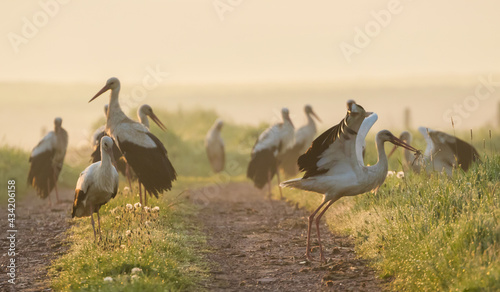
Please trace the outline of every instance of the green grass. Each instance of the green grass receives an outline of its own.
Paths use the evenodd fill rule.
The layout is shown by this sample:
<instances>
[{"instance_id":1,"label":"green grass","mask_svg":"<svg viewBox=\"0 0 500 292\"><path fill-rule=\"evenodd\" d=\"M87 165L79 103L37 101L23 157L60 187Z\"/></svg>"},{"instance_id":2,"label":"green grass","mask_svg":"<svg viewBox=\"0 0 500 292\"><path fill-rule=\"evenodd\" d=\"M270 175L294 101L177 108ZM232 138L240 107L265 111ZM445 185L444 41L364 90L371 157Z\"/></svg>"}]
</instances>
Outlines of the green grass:
<instances>
[{"instance_id":1,"label":"green grass","mask_svg":"<svg viewBox=\"0 0 500 292\"><path fill-rule=\"evenodd\" d=\"M354 197L343 198L332 206L325 216L330 227L335 231L354 236L358 255L368 258L379 271L382 277L391 277L393 291L500 291L500 181L500 155L483 158L483 163L474 167L468 172L457 171L452 178L437 174L432 175L407 173L403 180L393 177L388 178L377 194L366 194ZM284 194L288 199L301 204L312 210L320 204L321 196L316 194L287 189Z\"/></svg>"},{"instance_id":2,"label":"green grass","mask_svg":"<svg viewBox=\"0 0 500 292\"><path fill-rule=\"evenodd\" d=\"M147 212L142 208L127 209L126 204L138 202L137 188L133 194L126 195L121 192L101 209L102 241L95 242L89 217L74 219L74 224L68 232L69 251L53 263L50 272L52 279L52 288L57 291L175 291L194 289L199 280L204 277L206 269L201 252L197 247L204 245L204 237L190 219L196 210L185 202L185 196L180 194L192 181L181 178L171 192L164 194L158 199L151 199L147 201L150 207L159 206L160 212ZM135 277L131 273L133 268L139 268L143 271ZM108 283L103 280L110 276L114 281Z\"/></svg>"}]
</instances>

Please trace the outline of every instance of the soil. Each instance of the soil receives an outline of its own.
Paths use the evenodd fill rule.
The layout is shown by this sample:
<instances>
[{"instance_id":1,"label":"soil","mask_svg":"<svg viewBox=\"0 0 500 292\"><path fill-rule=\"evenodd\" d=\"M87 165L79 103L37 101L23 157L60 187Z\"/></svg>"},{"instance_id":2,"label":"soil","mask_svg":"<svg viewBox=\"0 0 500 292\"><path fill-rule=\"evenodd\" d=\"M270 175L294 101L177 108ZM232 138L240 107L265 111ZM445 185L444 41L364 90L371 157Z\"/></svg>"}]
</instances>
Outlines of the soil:
<instances>
[{"instance_id":1,"label":"soil","mask_svg":"<svg viewBox=\"0 0 500 292\"><path fill-rule=\"evenodd\" d=\"M256 189L249 183L232 183L222 187L213 187L194 191L191 196L192 200L203 207L198 216L207 236L210 251L207 255L210 262L212 271L209 280L202 284L208 291L381 291L386 287L387 283L378 278L373 270L367 266L367 262L357 257L354 251L353 241L349 238L331 234L325 223L321 224L322 241L328 262L324 264L306 261L305 255L308 212L284 201L270 200L265 192ZM319 260L319 252L316 246L312 254L314 258Z\"/></svg>"},{"instance_id":2,"label":"soil","mask_svg":"<svg viewBox=\"0 0 500 292\"><path fill-rule=\"evenodd\" d=\"M50 263L67 250L67 246L63 245L66 230L69 226L71 206L75 191L71 189L62 189L58 191L62 203L55 205L55 194L51 194L52 208L48 204L48 200L43 200L36 196L33 190L29 191L24 198L15 204L15 218L16 242L15 251L16 276L15 285L8 283L7 268L11 257L7 256L11 240L6 237L12 234L7 232L8 226L6 206L0 207L1 218L0 223L1 234L0 241L0 266L1 270L0 277L0 291L50 291L50 279L47 274Z\"/></svg>"}]
</instances>

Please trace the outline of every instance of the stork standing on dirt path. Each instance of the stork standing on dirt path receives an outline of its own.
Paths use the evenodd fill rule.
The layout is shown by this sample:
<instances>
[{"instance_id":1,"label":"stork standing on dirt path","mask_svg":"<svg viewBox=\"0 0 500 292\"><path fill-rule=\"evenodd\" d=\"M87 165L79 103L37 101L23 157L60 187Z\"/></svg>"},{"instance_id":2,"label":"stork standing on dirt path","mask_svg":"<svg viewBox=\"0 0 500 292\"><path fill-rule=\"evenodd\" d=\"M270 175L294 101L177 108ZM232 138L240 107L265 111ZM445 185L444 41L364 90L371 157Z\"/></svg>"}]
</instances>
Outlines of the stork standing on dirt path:
<instances>
[{"instance_id":1,"label":"stork standing on dirt path","mask_svg":"<svg viewBox=\"0 0 500 292\"><path fill-rule=\"evenodd\" d=\"M117 78L113 77L108 79L105 85L89 102L95 99L106 91L111 90L109 106L106 127L106 133L113 138L117 145L136 174L140 182L144 185L145 190L157 197L159 193L170 190L177 175L167 155L167 151L162 142L143 125L128 118L122 111L118 101L120 88L120 83Z\"/></svg>"},{"instance_id":2,"label":"stork standing on dirt path","mask_svg":"<svg viewBox=\"0 0 500 292\"><path fill-rule=\"evenodd\" d=\"M89 166L81 173L76 185L74 203L73 205L72 218L79 217L90 216L95 238L96 234L95 225L93 217L93 213L97 213L98 223L98 232L101 233L99 212L100 207L116 196L118 188L118 173L112 164L111 157L113 157L113 140L107 136L101 137L100 147L102 160L94 163Z\"/></svg>"},{"instance_id":3,"label":"stork standing on dirt path","mask_svg":"<svg viewBox=\"0 0 500 292\"><path fill-rule=\"evenodd\" d=\"M49 198L49 205L51 205L50 197L49 196L52 190L55 189L57 203L60 202L57 189L57 183L58 177L62 169L68 143L68 134L62 127L62 119L58 117L54 119L54 131L49 132L38 144L32 151L29 159L30 167L27 182L34 187L39 197L43 199Z\"/></svg>"},{"instance_id":4,"label":"stork standing on dirt path","mask_svg":"<svg viewBox=\"0 0 500 292\"><path fill-rule=\"evenodd\" d=\"M321 120L312 109L311 105L305 105L304 109L307 119L307 124L301 127L295 131L295 141L293 147L289 148L283 155L281 162L281 166L284 171L286 176L295 176L298 172L297 160L300 155L305 153L313 141L315 136L317 132L316 124L313 118L314 118L321 122Z\"/></svg>"},{"instance_id":5,"label":"stork standing on dirt path","mask_svg":"<svg viewBox=\"0 0 500 292\"><path fill-rule=\"evenodd\" d=\"M267 183L269 186L269 193L271 196L271 181L274 175L277 174L278 182L280 182L278 165L279 167L280 157L293 144L294 138L294 126L289 116L289 112L287 108L282 108L282 116L283 122L275 124L264 131L259 137L252 150L251 156L251 160L248 166L247 173L247 177L251 179L257 188L262 189ZM280 195L282 198L282 192L280 188Z\"/></svg>"},{"instance_id":6,"label":"stork standing on dirt path","mask_svg":"<svg viewBox=\"0 0 500 292\"><path fill-rule=\"evenodd\" d=\"M467 171L474 162L480 161L480 156L476 149L470 144L460 139L446 133L419 126L419 131L426 141L427 145L423 157L415 159L408 150L404 150L405 161L409 168L418 173L423 170L427 172L437 171L440 172L444 171L451 177L453 169L459 166L463 171ZM405 131L400 134L400 139L404 141L409 145L412 141L412 136L410 132ZM395 151L396 147L390 152L389 157Z\"/></svg>"},{"instance_id":7,"label":"stork standing on dirt path","mask_svg":"<svg viewBox=\"0 0 500 292\"><path fill-rule=\"evenodd\" d=\"M225 154L224 143L221 136L221 130L223 125L223 121L221 119L217 119L214 124L210 129L207 134L205 138L205 145L207 156L214 174L220 172L224 169L225 163Z\"/></svg>"},{"instance_id":8,"label":"stork standing on dirt path","mask_svg":"<svg viewBox=\"0 0 500 292\"><path fill-rule=\"evenodd\" d=\"M343 196L353 196L370 191L376 191L383 183L387 175L388 163L384 148L384 142L388 141L396 145L401 146L413 151L417 150L401 141L386 130L380 131L376 137L376 144L379 160L375 165L366 167L362 159L362 142L370 129L379 117L375 114L367 112L360 106L350 100L348 114L339 124L326 131L315 140L309 150L299 158L298 163L301 171L305 171L304 177L283 182L282 186L311 191L324 194L323 203L309 216L308 227L306 257L311 261L310 248L310 234L313 221L315 220L321 260L326 262L321 243L319 224L321 217L332 204ZM323 210L315 217L323 207Z\"/></svg>"}]
</instances>

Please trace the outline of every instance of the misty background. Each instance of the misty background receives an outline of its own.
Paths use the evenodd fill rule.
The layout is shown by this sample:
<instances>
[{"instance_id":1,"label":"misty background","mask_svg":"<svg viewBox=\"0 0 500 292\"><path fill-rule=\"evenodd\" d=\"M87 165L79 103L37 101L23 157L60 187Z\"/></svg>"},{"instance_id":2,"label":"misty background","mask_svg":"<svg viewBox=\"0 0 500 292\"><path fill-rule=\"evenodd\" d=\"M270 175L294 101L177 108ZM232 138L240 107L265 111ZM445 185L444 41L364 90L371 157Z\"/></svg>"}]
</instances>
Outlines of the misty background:
<instances>
[{"instance_id":1,"label":"misty background","mask_svg":"<svg viewBox=\"0 0 500 292\"><path fill-rule=\"evenodd\" d=\"M112 75L120 78L122 85L120 102L127 114L145 102L156 108L173 111L195 108L213 108L224 118L239 123L259 124L278 121L281 106L288 106L296 126L305 122L303 105L310 103L324 122L318 126L323 130L337 123L345 114L346 99L354 99L368 110L379 113L379 119L372 132L385 128L397 132L404 129L404 110L411 109L411 127L425 126L450 131L452 115L457 129L498 128L500 85L500 25L498 21L499 1L371 1L365 0L338 3L324 0L303 1L289 0L262 1L230 0L203 1L185 0L157 1L71 1L42 0L28 2L6 1L0 2L0 16L3 21L0 30L0 117L2 142L29 149L35 146L43 133L52 129L54 116L60 116L70 135L70 145L77 146L87 142L94 122L103 116L103 105L109 101L106 95L89 104L89 100Z\"/></svg>"}]
</instances>

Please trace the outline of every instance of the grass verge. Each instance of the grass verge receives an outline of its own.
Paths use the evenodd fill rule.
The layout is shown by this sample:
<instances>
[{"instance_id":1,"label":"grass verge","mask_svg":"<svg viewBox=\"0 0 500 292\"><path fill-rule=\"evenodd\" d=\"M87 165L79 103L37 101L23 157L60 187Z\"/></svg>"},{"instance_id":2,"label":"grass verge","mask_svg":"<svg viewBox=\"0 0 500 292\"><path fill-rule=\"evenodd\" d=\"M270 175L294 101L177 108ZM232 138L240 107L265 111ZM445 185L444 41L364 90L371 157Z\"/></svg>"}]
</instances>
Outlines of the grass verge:
<instances>
[{"instance_id":1,"label":"grass verge","mask_svg":"<svg viewBox=\"0 0 500 292\"><path fill-rule=\"evenodd\" d=\"M180 177L173 190L157 199L150 199L148 203L151 207L159 206L159 211L148 210L133 205L138 200L137 195L120 193L101 209L102 241L95 242L89 217L77 219L68 232L69 251L54 262L50 269L53 290L58 291L180 291L198 289L196 285L205 275L206 269L201 251L197 248L204 245L205 239L189 217L195 213L195 208L185 203L185 197L179 195L186 186L190 185L194 179ZM127 208L127 204L133 204L131 208ZM104 281L109 276L112 281Z\"/></svg>"}]
</instances>

